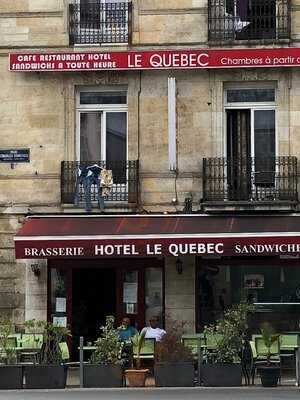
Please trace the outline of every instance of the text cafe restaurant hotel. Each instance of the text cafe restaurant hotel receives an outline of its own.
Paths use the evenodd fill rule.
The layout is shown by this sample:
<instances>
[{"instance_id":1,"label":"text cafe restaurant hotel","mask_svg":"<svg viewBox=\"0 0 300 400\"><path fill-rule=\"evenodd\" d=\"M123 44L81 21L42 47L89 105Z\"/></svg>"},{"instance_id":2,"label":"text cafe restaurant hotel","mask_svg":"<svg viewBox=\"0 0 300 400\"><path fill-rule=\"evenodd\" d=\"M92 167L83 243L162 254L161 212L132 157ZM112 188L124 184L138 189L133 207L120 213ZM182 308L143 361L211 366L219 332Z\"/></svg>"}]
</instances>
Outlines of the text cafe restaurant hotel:
<instances>
[{"instance_id":1,"label":"text cafe restaurant hotel","mask_svg":"<svg viewBox=\"0 0 300 400\"><path fill-rule=\"evenodd\" d=\"M1 103L8 103L7 116L12 126L2 122L6 137L0 166L4 184L1 195L11 206L4 209L2 234L13 235L16 260L9 261L23 280L20 291L24 296L19 318L11 315L22 326L22 319L43 318L71 327L73 338L83 336L89 341L95 339L106 315L115 315L118 322L127 314L140 330L152 315L158 315L162 326L168 327L168 319L187 320L187 332L201 331L203 327L220 316L225 308L246 298L257 305L252 329L257 330L261 321L270 320L279 331L296 331L300 329L300 222L297 187L297 158L300 154L299 124L300 102L300 47L222 48L209 47L165 50L160 47L155 50L137 48L130 51L123 47L114 51L76 48L50 52L49 48L42 51L10 51L9 68L1 66L6 96Z\"/></svg>"}]
</instances>

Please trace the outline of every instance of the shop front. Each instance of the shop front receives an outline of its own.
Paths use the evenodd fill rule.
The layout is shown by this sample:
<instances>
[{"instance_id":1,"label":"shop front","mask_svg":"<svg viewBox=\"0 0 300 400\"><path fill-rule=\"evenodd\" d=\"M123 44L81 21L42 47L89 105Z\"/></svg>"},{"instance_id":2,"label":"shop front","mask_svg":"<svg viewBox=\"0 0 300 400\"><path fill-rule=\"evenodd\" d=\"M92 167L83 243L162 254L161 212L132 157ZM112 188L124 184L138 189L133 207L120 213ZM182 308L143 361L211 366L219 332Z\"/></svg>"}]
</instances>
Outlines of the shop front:
<instances>
[{"instance_id":1,"label":"shop front","mask_svg":"<svg viewBox=\"0 0 300 400\"><path fill-rule=\"evenodd\" d=\"M79 336L84 336L87 341L93 341L97 336L106 315L115 315L118 324L124 315L128 316L138 329L142 328L153 315L158 316L162 326L168 329L170 319L188 320L187 328L189 332L199 331L222 315L225 309L245 299L255 304L256 311L250 322L250 328L253 333L259 331L260 322L269 321L280 332L299 330L300 312L300 233L298 229L299 216L230 216L182 215L82 216L45 216L29 217L15 237L16 258L25 259L46 259L48 268L47 318L55 323L71 326L74 358L77 350Z\"/></svg>"}]
</instances>

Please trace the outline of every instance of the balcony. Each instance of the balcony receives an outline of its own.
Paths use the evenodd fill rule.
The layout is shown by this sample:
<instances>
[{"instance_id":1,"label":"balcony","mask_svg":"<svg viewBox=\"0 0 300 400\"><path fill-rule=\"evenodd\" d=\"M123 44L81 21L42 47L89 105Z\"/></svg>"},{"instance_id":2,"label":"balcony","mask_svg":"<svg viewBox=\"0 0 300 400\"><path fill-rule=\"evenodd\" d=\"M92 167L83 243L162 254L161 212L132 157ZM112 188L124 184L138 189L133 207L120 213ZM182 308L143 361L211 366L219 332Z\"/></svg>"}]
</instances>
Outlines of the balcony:
<instances>
[{"instance_id":1,"label":"balcony","mask_svg":"<svg viewBox=\"0 0 300 400\"><path fill-rule=\"evenodd\" d=\"M126 1L122 2L103 2L100 0L73 0L69 10L69 27L70 43L71 45L78 44L116 44L128 43L130 40L130 33L132 9L132 4Z\"/></svg>"},{"instance_id":2,"label":"balcony","mask_svg":"<svg viewBox=\"0 0 300 400\"><path fill-rule=\"evenodd\" d=\"M84 167L87 167L96 164L102 168L112 171L113 182L109 190L109 194L104 197L104 202L111 202L115 203L124 202L137 204L138 200L138 161L117 162L93 161L77 162L79 161L63 161L61 164L61 200L62 204L74 204L76 191L79 205L84 207L85 203L84 181L78 181L78 171ZM99 185L96 178L92 183L89 193L90 193L91 202L97 202L99 197Z\"/></svg>"},{"instance_id":3,"label":"balcony","mask_svg":"<svg viewBox=\"0 0 300 400\"><path fill-rule=\"evenodd\" d=\"M210 42L223 43L228 43L253 40L255 41L274 42L281 40L290 38L290 4L289 0L208 0L208 38Z\"/></svg>"},{"instance_id":4,"label":"balcony","mask_svg":"<svg viewBox=\"0 0 300 400\"><path fill-rule=\"evenodd\" d=\"M246 158L238 160L223 158L203 158L203 200L204 206L211 206L222 207L231 205L245 207L247 210L253 206L261 206L259 205L281 207L296 205L298 201L297 184L297 158L292 156L281 156L269 158Z\"/></svg>"}]
</instances>

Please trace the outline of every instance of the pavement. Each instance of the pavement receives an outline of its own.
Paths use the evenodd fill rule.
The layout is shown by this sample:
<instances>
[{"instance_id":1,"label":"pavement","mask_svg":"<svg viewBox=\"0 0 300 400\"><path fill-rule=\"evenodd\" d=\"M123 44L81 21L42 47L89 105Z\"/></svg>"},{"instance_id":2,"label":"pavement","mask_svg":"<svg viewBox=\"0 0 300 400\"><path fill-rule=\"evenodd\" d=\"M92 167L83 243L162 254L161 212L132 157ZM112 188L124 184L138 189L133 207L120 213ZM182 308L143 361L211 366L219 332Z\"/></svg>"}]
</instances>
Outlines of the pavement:
<instances>
[{"instance_id":1,"label":"pavement","mask_svg":"<svg viewBox=\"0 0 300 400\"><path fill-rule=\"evenodd\" d=\"M77 389L55 390L31 390L9 391L0 391L0 400L94 400L173 400L266 400L290 400L295 399L299 400L300 396L300 389L295 387L287 387L289 388L280 387L269 389L260 387L224 388L210 388L196 387L194 388L171 388L117 389Z\"/></svg>"}]
</instances>

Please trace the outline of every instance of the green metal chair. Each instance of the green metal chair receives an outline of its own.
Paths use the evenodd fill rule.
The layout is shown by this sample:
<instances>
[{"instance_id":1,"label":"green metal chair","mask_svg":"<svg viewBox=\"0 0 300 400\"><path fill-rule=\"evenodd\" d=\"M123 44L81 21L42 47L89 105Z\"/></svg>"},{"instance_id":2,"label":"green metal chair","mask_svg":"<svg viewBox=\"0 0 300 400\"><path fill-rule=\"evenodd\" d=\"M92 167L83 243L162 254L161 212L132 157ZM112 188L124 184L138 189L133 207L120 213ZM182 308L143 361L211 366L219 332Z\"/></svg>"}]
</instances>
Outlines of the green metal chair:
<instances>
[{"instance_id":1,"label":"green metal chair","mask_svg":"<svg viewBox=\"0 0 300 400\"><path fill-rule=\"evenodd\" d=\"M155 339L149 338L145 338L144 341L143 345L141 346L139 358L142 360L154 360L155 344ZM133 342L133 359L137 359L138 357L138 345L139 344L134 341Z\"/></svg>"},{"instance_id":2,"label":"green metal chair","mask_svg":"<svg viewBox=\"0 0 300 400\"><path fill-rule=\"evenodd\" d=\"M23 333L21 339L21 347L24 348L29 348L33 349L35 348L40 349L43 343L43 335L41 334L35 334Z\"/></svg>"},{"instance_id":3,"label":"green metal chair","mask_svg":"<svg viewBox=\"0 0 300 400\"><path fill-rule=\"evenodd\" d=\"M67 362L70 358L69 349L67 343L68 342L63 342L59 343L59 345L61 352L63 362Z\"/></svg>"},{"instance_id":4,"label":"green metal chair","mask_svg":"<svg viewBox=\"0 0 300 400\"><path fill-rule=\"evenodd\" d=\"M9 336L2 340L5 340L5 344L2 342L1 344L5 347L0 347L0 361L6 363L8 358L8 351L6 350L15 350L17 347L17 342L16 337L12 336Z\"/></svg>"},{"instance_id":5,"label":"green metal chair","mask_svg":"<svg viewBox=\"0 0 300 400\"><path fill-rule=\"evenodd\" d=\"M282 361L283 367L287 364L283 361L286 360L291 359L295 359L296 356L295 351L298 347L299 343L299 339L297 334L281 334L280 337L280 356Z\"/></svg>"},{"instance_id":6,"label":"green metal chair","mask_svg":"<svg viewBox=\"0 0 300 400\"><path fill-rule=\"evenodd\" d=\"M204 338L199 335L183 335L181 340L183 345L191 350L195 360L199 359L198 358L198 353L199 339L200 341L200 347L202 343L203 345L204 339Z\"/></svg>"}]
</instances>

